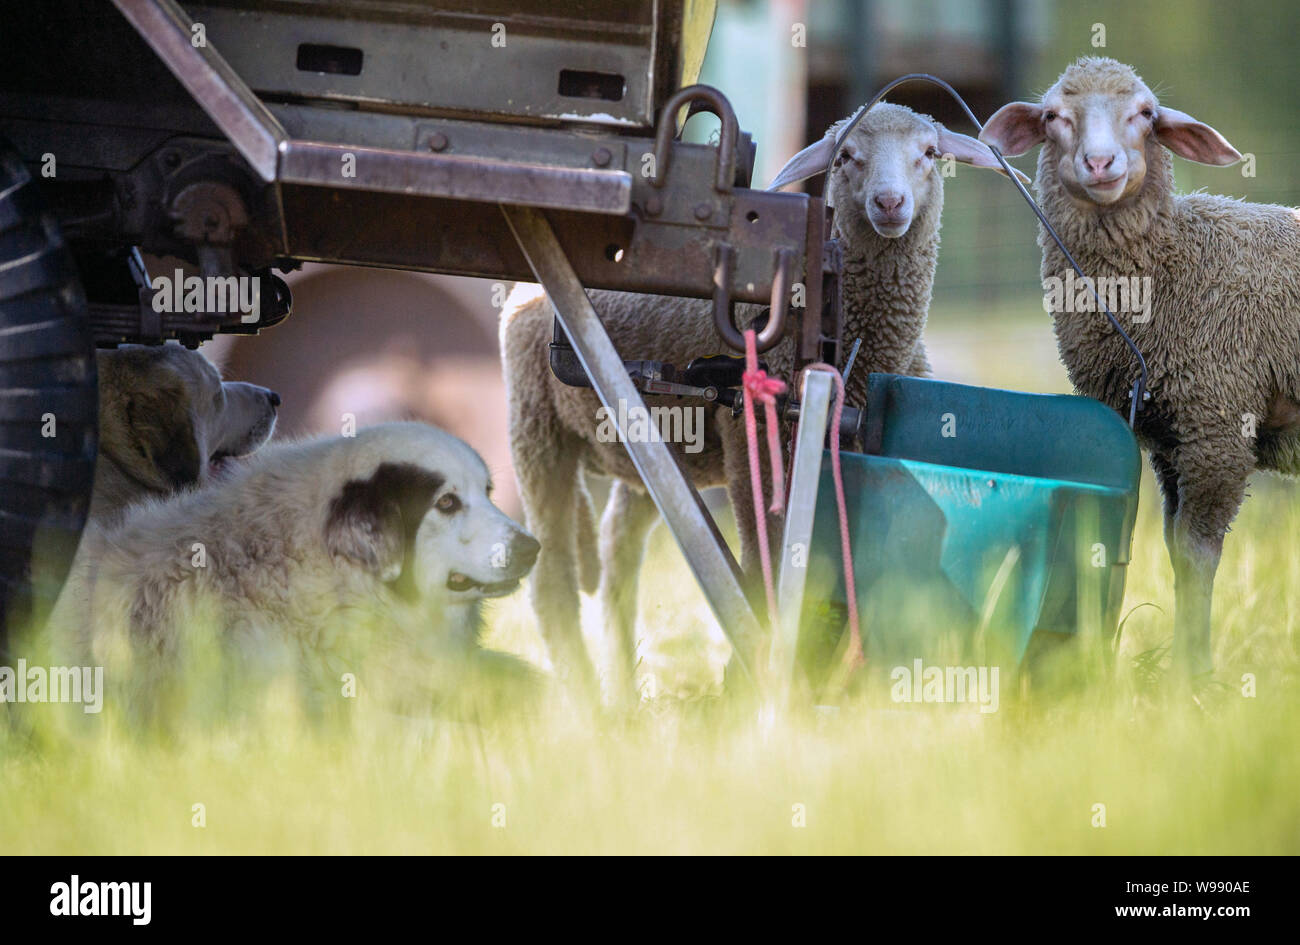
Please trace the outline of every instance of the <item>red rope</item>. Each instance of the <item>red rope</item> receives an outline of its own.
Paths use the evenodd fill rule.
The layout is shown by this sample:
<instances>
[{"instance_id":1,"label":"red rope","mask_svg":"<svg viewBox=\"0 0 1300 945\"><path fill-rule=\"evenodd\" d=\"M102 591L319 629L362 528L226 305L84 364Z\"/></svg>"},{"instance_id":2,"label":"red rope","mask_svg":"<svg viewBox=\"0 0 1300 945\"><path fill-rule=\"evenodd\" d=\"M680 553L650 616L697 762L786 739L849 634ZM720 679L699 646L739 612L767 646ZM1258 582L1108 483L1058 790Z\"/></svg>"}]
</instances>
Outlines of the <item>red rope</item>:
<instances>
[{"instance_id":1,"label":"red rope","mask_svg":"<svg viewBox=\"0 0 1300 945\"><path fill-rule=\"evenodd\" d=\"M755 399L764 405L769 453L773 482L773 496L770 508L771 514L780 514L783 509L784 486L775 397L786 390L786 384L778 378L769 377L758 365L756 338L753 328L744 332L746 348L746 369L743 375L743 403L749 463L761 567L768 610L769 625L774 631L777 626L777 610L767 529L767 508L762 491L757 426L754 408Z\"/></svg>"},{"instance_id":2,"label":"red rope","mask_svg":"<svg viewBox=\"0 0 1300 945\"><path fill-rule=\"evenodd\" d=\"M751 484L756 520L760 559L770 627L775 630L777 623L777 609L761 477L757 424L754 409L756 399L764 405L773 488L770 512L779 515L783 510L784 495L783 466L780 448L775 397L786 390L785 382L770 377L758 367L755 331L748 329L744 334L746 349L746 369L743 375L743 403ZM842 474L838 431L841 424L845 395L843 379L833 366L816 362L807 369L829 372L835 380L836 390L830 436L833 480L835 487L849 617L850 639L843 666L850 671L865 662L863 652L845 494Z\"/></svg>"}]
</instances>

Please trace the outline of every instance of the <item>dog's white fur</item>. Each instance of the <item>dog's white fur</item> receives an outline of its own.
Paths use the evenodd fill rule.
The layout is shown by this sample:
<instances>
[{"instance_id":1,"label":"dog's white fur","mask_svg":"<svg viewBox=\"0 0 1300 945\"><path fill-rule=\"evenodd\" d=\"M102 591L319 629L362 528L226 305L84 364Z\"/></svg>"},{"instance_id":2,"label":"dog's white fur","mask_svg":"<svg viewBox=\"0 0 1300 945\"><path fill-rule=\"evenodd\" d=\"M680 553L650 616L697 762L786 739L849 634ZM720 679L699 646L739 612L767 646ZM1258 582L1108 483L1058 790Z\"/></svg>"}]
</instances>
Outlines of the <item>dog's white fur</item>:
<instances>
[{"instance_id":1,"label":"dog's white fur","mask_svg":"<svg viewBox=\"0 0 1300 945\"><path fill-rule=\"evenodd\" d=\"M296 673L315 702L339 696L343 673L354 673L364 687L363 663L390 686L396 673L425 693L476 654L480 600L510 592L531 568L539 546L533 537L491 503L489 474L479 455L457 437L420 423L391 423L361 430L356 435L270 445L245 461L228 477L165 501L144 502L110 528L92 527L83 538L83 551L55 611L54 632L84 655L130 678L128 697L152 712L194 648L214 642L226 668L254 683L286 670Z\"/></svg>"},{"instance_id":2,"label":"dog's white fur","mask_svg":"<svg viewBox=\"0 0 1300 945\"><path fill-rule=\"evenodd\" d=\"M99 397L99 445L89 519L104 525L119 517L129 505L149 497L160 498L205 483L226 458L245 456L263 445L273 434L279 397L269 389L248 383L223 381L216 367L202 354L173 343L155 346L127 345L98 353Z\"/></svg>"}]
</instances>

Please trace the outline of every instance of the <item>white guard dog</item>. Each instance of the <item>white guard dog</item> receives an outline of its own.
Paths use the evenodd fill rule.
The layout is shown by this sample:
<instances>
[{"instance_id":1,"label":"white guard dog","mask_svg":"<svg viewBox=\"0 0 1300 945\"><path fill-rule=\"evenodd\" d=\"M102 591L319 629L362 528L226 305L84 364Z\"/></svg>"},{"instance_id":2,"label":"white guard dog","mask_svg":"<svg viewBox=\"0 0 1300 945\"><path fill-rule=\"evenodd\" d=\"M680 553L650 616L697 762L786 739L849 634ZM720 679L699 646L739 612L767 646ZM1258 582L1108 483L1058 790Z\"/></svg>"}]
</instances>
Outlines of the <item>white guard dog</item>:
<instances>
[{"instance_id":1,"label":"white guard dog","mask_svg":"<svg viewBox=\"0 0 1300 945\"><path fill-rule=\"evenodd\" d=\"M164 501L139 504L112 528L90 528L52 621L53 637L106 667L106 675L123 680L129 705L155 718L168 698L191 700L195 694L179 692L186 662L200 652L219 654L222 678L244 694L245 685L288 671L299 677L311 709L337 704L348 673L363 690L369 678L397 711L425 712L465 680L466 665L505 667L507 676L531 676L520 662L477 648L481 600L510 593L532 567L540 547L536 540L491 502L489 473L478 454L458 438L422 423L376 425L349 436L268 445L215 483Z\"/></svg>"}]
</instances>

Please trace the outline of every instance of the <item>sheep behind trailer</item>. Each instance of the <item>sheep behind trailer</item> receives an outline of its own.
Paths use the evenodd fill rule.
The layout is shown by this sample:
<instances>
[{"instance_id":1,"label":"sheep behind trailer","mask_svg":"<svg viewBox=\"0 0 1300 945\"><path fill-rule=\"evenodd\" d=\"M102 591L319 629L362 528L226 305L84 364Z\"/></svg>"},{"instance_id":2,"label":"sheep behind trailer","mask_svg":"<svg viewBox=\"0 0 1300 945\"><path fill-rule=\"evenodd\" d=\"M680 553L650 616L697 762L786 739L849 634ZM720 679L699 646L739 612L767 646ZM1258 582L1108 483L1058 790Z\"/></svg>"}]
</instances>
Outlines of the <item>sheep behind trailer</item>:
<instances>
[{"instance_id":1,"label":"sheep behind trailer","mask_svg":"<svg viewBox=\"0 0 1300 945\"><path fill-rule=\"evenodd\" d=\"M118 0L100 7L56 0L6 13L0 56L8 65L0 93L0 138L6 138L0 232L19 232L22 252L0 259L0 385L7 389L0 425L5 530L0 619L11 620L55 596L84 521L95 452L94 348L177 339L193 346L219 332L254 332L288 315L288 290L274 272L317 261L542 282L580 367L608 407L641 405L640 393L586 297L584 287L713 299L719 334L734 348L742 342L729 317L735 301L772 304L761 349L793 333L799 362L839 361L837 266L826 205L817 197L750 190L754 150L724 95L694 84L716 10L707 0L583 0L443 0L437 3ZM734 560L667 443L632 443L627 448L722 625L743 655L752 652L759 630ZM182 258L209 280L239 276L259 280L261 312L159 310L141 256ZM680 141L680 123L698 109L716 114L721 126L716 146ZM50 411L57 419L54 436L35 434ZM817 413L828 411L827 383L818 382Z\"/></svg>"}]
</instances>

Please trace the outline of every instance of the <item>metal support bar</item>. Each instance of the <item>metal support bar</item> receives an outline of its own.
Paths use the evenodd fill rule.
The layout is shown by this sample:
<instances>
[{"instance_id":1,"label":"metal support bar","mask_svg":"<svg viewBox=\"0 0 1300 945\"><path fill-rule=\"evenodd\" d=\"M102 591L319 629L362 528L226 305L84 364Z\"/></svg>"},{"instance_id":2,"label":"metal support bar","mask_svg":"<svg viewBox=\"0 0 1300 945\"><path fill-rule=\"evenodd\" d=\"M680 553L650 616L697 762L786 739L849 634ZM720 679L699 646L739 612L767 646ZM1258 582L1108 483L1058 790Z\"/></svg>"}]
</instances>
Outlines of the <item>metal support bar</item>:
<instances>
[{"instance_id":1,"label":"metal support bar","mask_svg":"<svg viewBox=\"0 0 1300 945\"><path fill-rule=\"evenodd\" d=\"M268 183L275 180L279 146L287 137L282 127L266 107L204 37L198 44L192 21L174 0L114 0L115 5L263 180Z\"/></svg>"},{"instance_id":2,"label":"metal support bar","mask_svg":"<svg viewBox=\"0 0 1300 945\"><path fill-rule=\"evenodd\" d=\"M632 178L626 171L555 167L531 163L294 140L283 143L278 177L284 183L355 189L416 196L516 204L619 215L627 214L631 210Z\"/></svg>"},{"instance_id":3,"label":"metal support bar","mask_svg":"<svg viewBox=\"0 0 1300 945\"><path fill-rule=\"evenodd\" d=\"M827 288L826 247L830 232L827 226L827 207L822 200L809 203L805 240L809 249L804 262L805 305L802 309L799 334L796 339L794 371L798 374L806 364L823 360L821 336L828 334L824 330L823 291ZM829 278L833 292L838 289L840 272L837 267ZM815 245L822 247L822 252L815 255L812 249Z\"/></svg>"},{"instance_id":4,"label":"metal support bar","mask_svg":"<svg viewBox=\"0 0 1300 945\"><path fill-rule=\"evenodd\" d=\"M740 572L704 503L683 470L676 454L667 442L635 442L624 437L628 454L677 542L712 609L736 650L733 657L752 679L751 661L760 637L760 627L743 590ZM542 284L569 339L608 414L616 419L645 409L641 397L542 211L532 208L502 204L502 212L538 281Z\"/></svg>"},{"instance_id":5,"label":"metal support bar","mask_svg":"<svg viewBox=\"0 0 1300 945\"><path fill-rule=\"evenodd\" d=\"M771 653L771 666L778 690L783 695L787 692L793 675L800 622L807 576L807 557L810 551L827 426L833 391L833 378L822 369L803 372L799 427L793 447L792 471L778 581L778 626Z\"/></svg>"}]
</instances>

